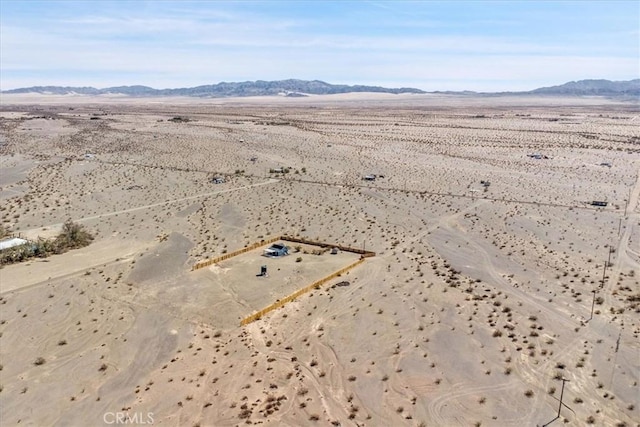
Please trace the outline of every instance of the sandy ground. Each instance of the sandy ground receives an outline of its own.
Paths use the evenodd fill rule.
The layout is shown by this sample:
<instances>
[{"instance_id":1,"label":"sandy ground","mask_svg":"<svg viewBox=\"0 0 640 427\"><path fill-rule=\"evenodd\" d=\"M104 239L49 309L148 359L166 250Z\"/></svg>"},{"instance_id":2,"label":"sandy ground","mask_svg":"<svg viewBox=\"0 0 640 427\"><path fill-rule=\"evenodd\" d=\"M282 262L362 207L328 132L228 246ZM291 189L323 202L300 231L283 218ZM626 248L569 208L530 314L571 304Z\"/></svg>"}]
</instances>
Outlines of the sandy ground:
<instances>
[{"instance_id":1,"label":"sandy ground","mask_svg":"<svg viewBox=\"0 0 640 427\"><path fill-rule=\"evenodd\" d=\"M358 95L302 98L216 99L141 99L97 97L3 96L0 111L0 209L3 224L14 233L32 238L54 235L68 217L81 223L97 237L89 247L0 269L0 425L168 425L172 426L299 425L435 426L640 425L639 267L640 263L640 112L639 105L598 98L550 98ZM377 254L347 274L242 328L238 319L353 261L355 254L292 255L281 260L266 260L255 251L191 273L192 264L282 233L373 250ZM268 280L254 277L262 264L270 264ZM561 414L556 420L563 377L566 381ZM607 208L591 207L593 200L607 201ZM292 168L286 175L271 172L279 167ZM213 176L225 176L224 184L212 184ZM528 157L533 152L547 155L547 160ZM365 174L377 174L376 181L361 180ZM345 279L350 286L332 286Z\"/></svg>"}]
</instances>

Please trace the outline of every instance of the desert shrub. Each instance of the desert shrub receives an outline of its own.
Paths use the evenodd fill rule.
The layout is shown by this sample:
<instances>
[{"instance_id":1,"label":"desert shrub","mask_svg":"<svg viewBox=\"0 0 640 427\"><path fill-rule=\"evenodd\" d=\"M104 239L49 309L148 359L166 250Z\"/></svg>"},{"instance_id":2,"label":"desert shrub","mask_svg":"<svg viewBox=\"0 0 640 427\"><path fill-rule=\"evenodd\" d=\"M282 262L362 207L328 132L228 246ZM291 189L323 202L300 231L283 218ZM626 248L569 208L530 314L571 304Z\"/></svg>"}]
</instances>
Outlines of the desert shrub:
<instances>
[{"instance_id":1,"label":"desert shrub","mask_svg":"<svg viewBox=\"0 0 640 427\"><path fill-rule=\"evenodd\" d=\"M87 246L93 240L93 236L85 230L81 224L76 223L69 219L63 225L61 234L55 239L55 243L63 249L72 249Z\"/></svg>"}]
</instances>

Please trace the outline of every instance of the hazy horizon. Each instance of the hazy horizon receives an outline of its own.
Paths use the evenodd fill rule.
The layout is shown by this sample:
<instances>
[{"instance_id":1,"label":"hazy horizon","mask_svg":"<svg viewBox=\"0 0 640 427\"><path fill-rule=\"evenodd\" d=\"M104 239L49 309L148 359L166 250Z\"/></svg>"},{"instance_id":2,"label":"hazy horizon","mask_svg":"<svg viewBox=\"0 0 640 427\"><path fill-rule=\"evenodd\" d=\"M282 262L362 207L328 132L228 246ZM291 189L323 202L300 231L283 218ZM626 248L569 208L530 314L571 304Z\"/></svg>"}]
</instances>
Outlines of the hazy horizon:
<instances>
[{"instance_id":1,"label":"hazy horizon","mask_svg":"<svg viewBox=\"0 0 640 427\"><path fill-rule=\"evenodd\" d=\"M636 2L241 2L66 1L24 2L2 0L0 19L0 90L39 86L89 86L100 88L128 85L144 85L159 89L189 87L226 82L297 79L320 80L333 84L409 87L430 91L466 90L484 92L523 91L586 79L630 80L639 77L639 30L640 4Z\"/></svg>"},{"instance_id":2,"label":"hazy horizon","mask_svg":"<svg viewBox=\"0 0 640 427\"><path fill-rule=\"evenodd\" d=\"M200 86L213 86L224 83L228 83L232 84L239 83L251 83L256 82L255 80L253 81L238 81L234 82L230 81L222 82L216 82L195 86L180 86L165 88L158 88L143 84L124 84L115 86L95 87L97 86L61 85L37 85L18 88L13 88L16 89L42 88L45 87L78 88L91 88L99 90L103 90L121 87L148 87L155 90L173 90L188 89ZM488 94L495 93L514 93L527 92L527 90L517 91L481 91L461 90L453 91L445 89L440 90L426 91L426 93L439 92L465 92L463 91L474 92L480 94L484 93ZM551 86L559 86L573 81L548 85ZM402 87L389 87L385 86L384 89L399 89ZM340 85L343 83L323 82L332 85ZM284 80L295 80L308 81L300 79L293 78L289 79L281 79ZM530 90L540 89L542 87L537 87L535 88L531 88ZM14 90L12 89L1 90L4 92ZM366 85L368 86L377 87L375 86L382 87L379 85ZM360 84L356 83L349 86L357 86ZM256 81L265 81L260 78ZM321 81L320 79L313 79L316 81ZM412 87L409 89L421 89ZM593 79L596 80L604 80L602 79ZM631 79L635 81L639 79ZM410 88L406 86L402 88Z\"/></svg>"}]
</instances>

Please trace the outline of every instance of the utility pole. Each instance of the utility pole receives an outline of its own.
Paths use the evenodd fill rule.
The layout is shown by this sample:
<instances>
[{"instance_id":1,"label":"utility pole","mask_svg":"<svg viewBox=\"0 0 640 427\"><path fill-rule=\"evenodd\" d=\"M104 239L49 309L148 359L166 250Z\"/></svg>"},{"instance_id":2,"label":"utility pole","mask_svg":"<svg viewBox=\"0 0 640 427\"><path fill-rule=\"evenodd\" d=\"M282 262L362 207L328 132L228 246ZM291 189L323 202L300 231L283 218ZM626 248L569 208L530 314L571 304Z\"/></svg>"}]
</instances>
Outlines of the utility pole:
<instances>
[{"instance_id":1,"label":"utility pole","mask_svg":"<svg viewBox=\"0 0 640 427\"><path fill-rule=\"evenodd\" d=\"M565 385L565 381L566 382L570 381L568 380L563 377L562 380L562 386L561 391L560 402L558 410L557 418L561 417L560 416L561 410L563 403L562 404L563 394Z\"/></svg>"},{"instance_id":2,"label":"utility pole","mask_svg":"<svg viewBox=\"0 0 640 427\"><path fill-rule=\"evenodd\" d=\"M575 412L568 406L564 404L563 403L563 396L564 392L565 382L569 382L569 380L564 378L560 379L562 380L562 386L561 393L559 401L559 406L557 414L557 416L553 419L542 426L542 427L546 427L548 426L560 418L561 410L563 405L568 409L575 414Z\"/></svg>"},{"instance_id":3,"label":"utility pole","mask_svg":"<svg viewBox=\"0 0 640 427\"><path fill-rule=\"evenodd\" d=\"M607 264L609 263L605 263L603 271L603 275L601 283L600 289L604 288L606 275Z\"/></svg>"},{"instance_id":4,"label":"utility pole","mask_svg":"<svg viewBox=\"0 0 640 427\"><path fill-rule=\"evenodd\" d=\"M622 327L616 341L616 345L614 353L614 357L611 375L611 378L609 384L609 389L611 389L613 382L615 374L618 354L620 343L621 336L622 332Z\"/></svg>"},{"instance_id":5,"label":"utility pole","mask_svg":"<svg viewBox=\"0 0 640 427\"><path fill-rule=\"evenodd\" d=\"M591 310L591 314L589 319L588 319L589 321L592 320L594 311L595 302L597 290L595 289L591 292L593 292L593 298Z\"/></svg>"}]
</instances>

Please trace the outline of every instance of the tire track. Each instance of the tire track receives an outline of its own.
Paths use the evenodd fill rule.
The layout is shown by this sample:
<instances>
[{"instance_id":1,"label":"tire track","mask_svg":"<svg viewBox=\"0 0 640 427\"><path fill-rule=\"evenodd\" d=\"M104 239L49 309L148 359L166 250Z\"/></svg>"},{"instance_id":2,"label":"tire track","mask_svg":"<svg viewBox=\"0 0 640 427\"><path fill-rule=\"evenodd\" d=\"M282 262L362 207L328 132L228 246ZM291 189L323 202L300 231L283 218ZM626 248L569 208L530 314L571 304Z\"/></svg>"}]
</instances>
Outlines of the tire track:
<instances>
[{"instance_id":1,"label":"tire track","mask_svg":"<svg viewBox=\"0 0 640 427\"><path fill-rule=\"evenodd\" d=\"M94 220L106 218L112 216L139 211L166 205L178 203L185 201L199 199L205 197L209 197L221 194L244 190L280 182L281 181L277 179L272 178L267 181L243 186L226 189L180 198L167 200L147 205L130 208L81 218L74 220L77 222L88 222ZM37 232L39 230L54 228L58 229L62 227L63 223L56 223L32 229L22 230L17 230L16 233L23 233L21 234Z\"/></svg>"}]
</instances>

